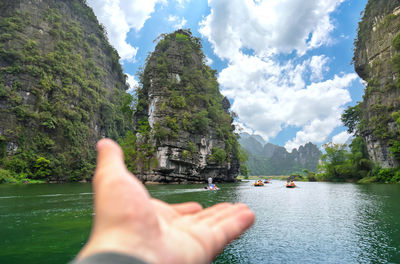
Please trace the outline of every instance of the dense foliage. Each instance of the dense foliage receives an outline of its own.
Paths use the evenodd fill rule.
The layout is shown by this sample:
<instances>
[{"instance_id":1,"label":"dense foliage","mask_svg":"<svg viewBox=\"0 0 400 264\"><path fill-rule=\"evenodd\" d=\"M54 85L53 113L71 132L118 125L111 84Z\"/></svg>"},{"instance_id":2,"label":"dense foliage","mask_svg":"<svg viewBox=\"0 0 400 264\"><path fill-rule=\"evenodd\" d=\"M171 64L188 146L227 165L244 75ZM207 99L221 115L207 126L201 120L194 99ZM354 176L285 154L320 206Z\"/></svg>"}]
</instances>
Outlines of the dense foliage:
<instances>
[{"instance_id":1,"label":"dense foliage","mask_svg":"<svg viewBox=\"0 0 400 264\"><path fill-rule=\"evenodd\" d=\"M11 3L3 7L0 19L0 153L0 182L16 182L36 180L57 181L77 181L91 177L95 162L95 142L102 136L118 139L131 125L132 110L130 106L132 97L124 92L127 88L125 77L120 66L118 53L108 44L103 27L99 25L93 11L79 0L67 1L44 1L43 6L31 6L31 10L20 12L17 4Z\"/></svg>"},{"instance_id":2,"label":"dense foliage","mask_svg":"<svg viewBox=\"0 0 400 264\"><path fill-rule=\"evenodd\" d=\"M400 182L400 171L396 168L382 168L373 163L368 157L367 148L364 139L361 137L355 137L350 146L350 152L346 145L335 144L329 143L324 146L326 153L321 158L322 163L319 167L319 173L312 177L318 180L333 181L357 181L365 183L372 182L378 182L393 183Z\"/></svg>"},{"instance_id":3,"label":"dense foliage","mask_svg":"<svg viewBox=\"0 0 400 264\"><path fill-rule=\"evenodd\" d=\"M329 143L324 145L325 153L321 157L321 163L319 167L319 173L315 175L315 178L319 180L338 181L356 181L365 177L368 176L373 166L372 162L368 159L368 155L365 142L362 137L356 137L350 145L350 151L348 150L346 145Z\"/></svg>"},{"instance_id":4,"label":"dense foliage","mask_svg":"<svg viewBox=\"0 0 400 264\"><path fill-rule=\"evenodd\" d=\"M399 7L399 2L395 0L369 0L365 9L362 19L359 24L358 35L355 44L354 62L357 73L368 83L364 92L363 101L354 106L348 108L342 115L342 121L348 127L348 131L356 136L352 144L351 153L346 152L339 147L327 146L327 153L333 153L345 158L343 162L336 163L329 159L325 161L323 177L338 180L351 179L356 180L362 178L362 182L376 181L381 182L399 182L400 168L395 167L400 161L400 134L399 125L400 107L398 99L398 90L400 86L400 35L399 30L400 16L392 11ZM393 168L380 168L379 164L373 164L370 158L384 166ZM359 143L364 140L368 142L369 146L364 147L365 143ZM372 157L368 157L367 148ZM359 159L354 157L363 157Z\"/></svg>"}]
</instances>

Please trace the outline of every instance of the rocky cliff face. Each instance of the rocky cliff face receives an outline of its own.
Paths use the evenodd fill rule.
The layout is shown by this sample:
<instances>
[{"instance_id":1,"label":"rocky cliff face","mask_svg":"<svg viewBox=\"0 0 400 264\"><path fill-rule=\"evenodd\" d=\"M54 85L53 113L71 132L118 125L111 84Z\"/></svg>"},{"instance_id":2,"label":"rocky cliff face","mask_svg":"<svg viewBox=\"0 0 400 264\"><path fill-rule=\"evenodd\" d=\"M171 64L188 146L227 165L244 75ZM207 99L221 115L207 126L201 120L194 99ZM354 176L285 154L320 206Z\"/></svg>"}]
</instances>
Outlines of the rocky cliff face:
<instances>
[{"instance_id":1,"label":"rocky cliff face","mask_svg":"<svg viewBox=\"0 0 400 264\"><path fill-rule=\"evenodd\" d=\"M127 85L119 63L119 57L115 50L109 45L104 32L91 9L81 0L22 0L14 1L0 0L0 168L26 177L62 181L90 178L95 159L94 143L101 137L119 138L129 127L130 121L129 96L125 92Z\"/></svg>"},{"instance_id":2,"label":"rocky cliff face","mask_svg":"<svg viewBox=\"0 0 400 264\"><path fill-rule=\"evenodd\" d=\"M368 152L371 159L379 164L383 167L395 167L399 165L398 159L393 154L391 150L399 140L399 127L396 121L398 112L400 108L400 82L399 78L400 66L400 34L400 2L396 0L369 0L364 13L362 20L359 24L358 36L355 45L354 63L355 69L359 76L368 83L365 92L363 99L359 106L360 111L359 116L360 121L357 129L359 134L366 139L368 147Z\"/></svg>"},{"instance_id":3,"label":"rocky cliff face","mask_svg":"<svg viewBox=\"0 0 400 264\"><path fill-rule=\"evenodd\" d=\"M180 30L168 35L162 35L160 40L154 51L149 57L141 79L142 86L138 92L138 104L135 116L138 151L143 153L143 146L148 146L145 157L135 157L137 175L144 181L165 182L204 182L209 177L213 177L216 182L228 181L234 181L238 173L239 168L238 153L238 144L233 130L232 119L228 110L230 106L229 101L220 94L215 71L203 63L204 56L201 50L200 40L192 36L190 31Z\"/></svg>"},{"instance_id":4,"label":"rocky cliff face","mask_svg":"<svg viewBox=\"0 0 400 264\"><path fill-rule=\"evenodd\" d=\"M239 140L242 147L246 150L249 155L248 161L246 163L250 171L250 175L287 175L296 172L301 172L304 168L314 172L317 170L318 160L322 154L316 145L312 144L311 142L299 147L299 149L293 149L290 154L284 147L268 143L263 146L253 135L242 133Z\"/></svg>"}]
</instances>

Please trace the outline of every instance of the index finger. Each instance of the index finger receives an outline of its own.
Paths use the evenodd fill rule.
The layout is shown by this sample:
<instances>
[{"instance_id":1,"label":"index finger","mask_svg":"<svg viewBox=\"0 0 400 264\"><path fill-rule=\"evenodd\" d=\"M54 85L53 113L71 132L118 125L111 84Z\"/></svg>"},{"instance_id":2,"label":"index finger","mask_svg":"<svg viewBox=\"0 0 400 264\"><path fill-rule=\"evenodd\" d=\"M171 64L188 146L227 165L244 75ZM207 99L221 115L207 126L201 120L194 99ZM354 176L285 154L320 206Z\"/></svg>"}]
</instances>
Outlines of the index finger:
<instances>
[{"instance_id":1,"label":"index finger","mask_svg":"<svg viewBox=\"0 0 400 264\"><path fill-rule=\"evenodd\" d=\"M95 174L94 181L97 182L102 180L103 176L107 175L107 179L113 176L120 176L120 174L125 174L126 168L124 162L123 154L122 150L117 143L110 139L105 138L100 140L97 144L98 155L97 156L97 165Z\"/></svg>"},{"instance_id":2,"label":"index finger","mask_svg":"<svg viewBox=\"0 0 400 264\"><path fill-rule=\"evenodd\" d=\"M97 152L98 150L97 163L98 167L103 167L109 164L119 163L119 165L121 165L125 166L124 163L123 154L122 150L119 145L112 140L107 138L103 138L97 142Z\"/></svg>"}]
</instances>

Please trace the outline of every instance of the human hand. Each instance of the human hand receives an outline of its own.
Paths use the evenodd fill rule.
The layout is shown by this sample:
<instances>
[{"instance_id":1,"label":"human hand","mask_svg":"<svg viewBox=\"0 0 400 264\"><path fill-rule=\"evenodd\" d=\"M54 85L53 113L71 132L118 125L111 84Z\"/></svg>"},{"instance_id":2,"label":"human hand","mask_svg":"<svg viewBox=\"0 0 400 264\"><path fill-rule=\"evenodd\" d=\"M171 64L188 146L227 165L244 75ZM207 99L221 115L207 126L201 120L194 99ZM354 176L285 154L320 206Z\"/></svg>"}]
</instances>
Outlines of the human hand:
<instances>
[{"instance_id":1,"label":"human hand","mask_svg":"<svg viewBox=\"0 0 400 264\"><path fill-rule=\"evenodd\" d=\"M223 203L204 209L197 203L193 202L171 205L156 199L152 199L147 191L138 179L128 172L124 163L122 150L116 143L108 139L102 139L97 143L98 155L97 166L93 182L94 192L94 221L90 238L88 242L78 255L78 260L96 253L107 252L116 252L134 256L149 263L210 263L228 243L237 237L253 224L255 216L245 204L235 204Z\"/></svg>"}]
</instances>

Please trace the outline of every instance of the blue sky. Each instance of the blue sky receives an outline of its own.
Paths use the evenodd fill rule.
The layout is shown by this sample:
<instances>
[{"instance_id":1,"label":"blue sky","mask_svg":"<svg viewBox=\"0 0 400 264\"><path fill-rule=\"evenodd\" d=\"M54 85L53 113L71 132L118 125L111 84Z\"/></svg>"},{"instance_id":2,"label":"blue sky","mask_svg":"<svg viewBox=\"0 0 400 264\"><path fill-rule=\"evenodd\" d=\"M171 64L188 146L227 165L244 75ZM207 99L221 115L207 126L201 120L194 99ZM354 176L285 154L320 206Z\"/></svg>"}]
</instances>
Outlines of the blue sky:
<instances>
[{"instance_id":1,"label":"blue sky","mask_svg":"<svg viewBox=\"0 0 400 264\"><path fill-rule=\"evenodd\" d=\"M364 86L354 71L351 61L353 56L353 44L361 12L365 7L367 0L264 0L134 0L88 0L99 20L106 27L111 44L118 50L124 70L133 89L137 84L136 72L143 66L148 53L153 51L156 44L152 42L162 33L169 33L179 28L190 28L193 34L201 38L204 52L211 67L217 70L221 91L232 102L232 110L238 114L237 126L243 131L260 135L268 142L284 146L290 150L310 141L319 145L331 141L343 144L349 137L340 121L340 115L347 106L352 105L361 100Z\"/></svg>"}]
</instances>

